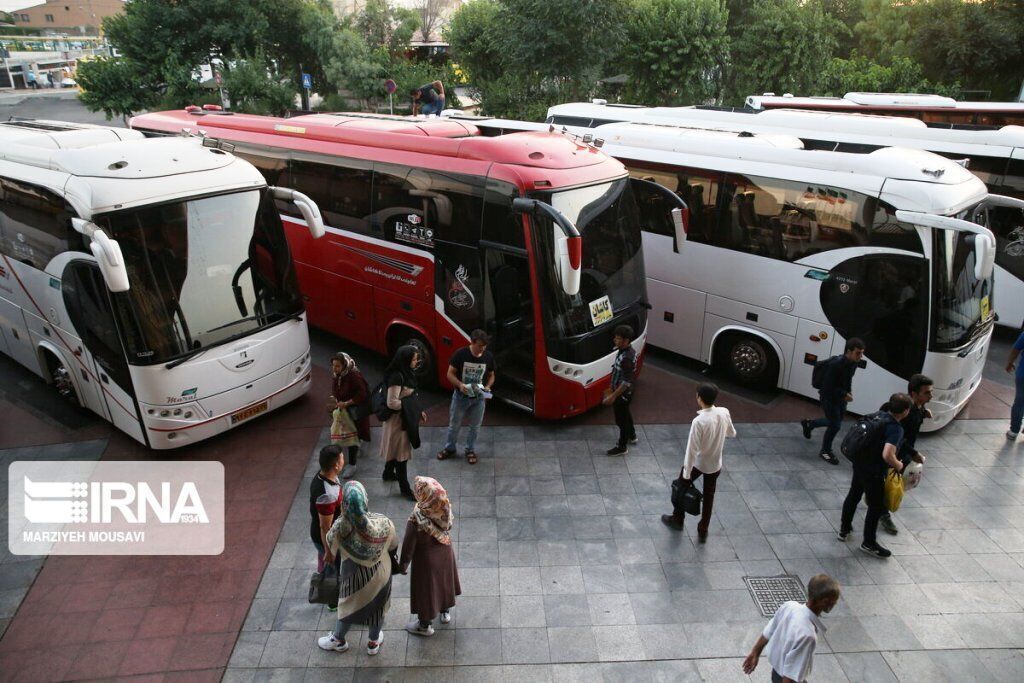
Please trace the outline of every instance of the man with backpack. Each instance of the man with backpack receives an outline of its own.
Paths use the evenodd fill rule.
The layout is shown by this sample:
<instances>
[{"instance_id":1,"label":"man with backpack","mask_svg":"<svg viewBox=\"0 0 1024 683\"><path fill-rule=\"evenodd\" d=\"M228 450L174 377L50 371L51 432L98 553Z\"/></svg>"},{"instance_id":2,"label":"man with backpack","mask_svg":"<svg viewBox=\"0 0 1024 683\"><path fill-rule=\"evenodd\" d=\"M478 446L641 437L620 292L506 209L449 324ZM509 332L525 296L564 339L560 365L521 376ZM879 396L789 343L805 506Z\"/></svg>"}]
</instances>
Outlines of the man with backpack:
<instances>
[{"instance_id":1,"label":"man with backpack","mask_svg":"<svg viewBox=\"0 0 1024 683\"><path fill-rule=\"evenodd\" d=\"M904 467L898 456L904 431L900 423L909 413L913 402L907 394L897 393L892 395L886 405L887 410L865 416L851 429L842 444L844 454L853 464L851 487L843 503L840 530L837 538L843 542L847 541L852 531L852 522L857 507L862 497L866 499L867 506L861 550L876 557L887 558L892 552L877 543L876 534L879 520L886 509L884 499L884 479L889 466L901 473Z\"/></svg>"},{"instance_id":2,"label":"man with backpack","mask_svg":"<svg viewBox=\"0 0 1024 683\"><path fill-rule=\"evenodd\" d=\"M906 468L911 462L924 463L926 458L923 454L916 450L916 440L924 419L932 417L931 412L926 406L932 397L934 381L922 374L913 374L908 382L908 393L912 403L911 407L907 416L901 423L904 431L904 436L899 448L898 457ZM883 513L879 523L885 531L892 535L898 534L898 530L892 518L892 514L888 510ZM882 406L881 410L888 410L888 404Z\"/></svg>"},{"instance_id":3,"label":"man with backpack","mask_svg":"<svg viewBox=\"0 0 1024 683\"><path fill-rule=\"evenodd\" d=\"M818 427L826 427L819 457L833 465L838 465L839 461L832 451L833 440L840 429L847 405L852 399L852 378L865 353L865 344L860 338L851 338L846 342L844 354L835 356L816 364L812 376L812 385L819 390L820 404L825 416L813 420L807 419L801 421L804 437L810 440L812 431Z\"/></svg>"}]
</instances>

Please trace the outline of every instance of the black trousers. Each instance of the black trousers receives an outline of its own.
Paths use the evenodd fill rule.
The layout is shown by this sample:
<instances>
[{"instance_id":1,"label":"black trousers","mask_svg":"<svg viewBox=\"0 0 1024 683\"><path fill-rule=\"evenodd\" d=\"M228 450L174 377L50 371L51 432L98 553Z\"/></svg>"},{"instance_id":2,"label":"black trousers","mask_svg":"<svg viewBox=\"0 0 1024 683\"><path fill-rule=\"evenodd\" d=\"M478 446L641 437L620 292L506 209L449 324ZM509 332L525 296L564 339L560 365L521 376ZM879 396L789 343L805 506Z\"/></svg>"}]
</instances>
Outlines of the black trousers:
<instances>
[{"instance_id":1,"label":"black trousers","mask_svg":"<svg viewBox=\"0 0 1024 683\"><path fill-rule=\"evenodd\" d=\"M412 493L412 490L408 481L408 476L407 469L408 461L401 461L391 460L385 462L384 472L393 474L394 478L398 483L400 490L403 494Z\"/></svg>"},{"instance_id":2,"label":"black trousers","mask_svg":"<svg viewBox=\"0 0 1024 683\"><path fill-rule=\"evenodd\" d=\"M884 469L854 465L850 489L843 503L840 532L846 533L852 530L852 522L857 507L862 497L866 499L867 507L864 525L863 542L870 544L876 541L877 528L880 517L886 511L884 500Z\"/></svg>"},{"instance_id":3,"label":"black trousers","mask_svg":"<svg viewBox=\"0 0 1024 683\"><path fill-rule=\"evenodd\" d=\"M717 480L722 470L710 474L701 472L697 467L691 467L691 484L703 476L703 483L701 509L701 518L698 524L698 533L705 536L708 532L710 520L712 515L714 499L717 487ZM681 523L685 518L685 512L680 508L673 508L673 514Z\"/></svg>"},{"instance_id":4,"label":"black trousers","mask_svg":"<svg viewBox=\"0 0 1024 683\"><path fill-rule=\"evenodd\" d=\"M636 438L636 434L634 422L630 410L631 396L628 392L621 395L614 401L612 406L616 425L619 427L618 447L625 447L630 439Z\"/></svg>"}]
</instances>

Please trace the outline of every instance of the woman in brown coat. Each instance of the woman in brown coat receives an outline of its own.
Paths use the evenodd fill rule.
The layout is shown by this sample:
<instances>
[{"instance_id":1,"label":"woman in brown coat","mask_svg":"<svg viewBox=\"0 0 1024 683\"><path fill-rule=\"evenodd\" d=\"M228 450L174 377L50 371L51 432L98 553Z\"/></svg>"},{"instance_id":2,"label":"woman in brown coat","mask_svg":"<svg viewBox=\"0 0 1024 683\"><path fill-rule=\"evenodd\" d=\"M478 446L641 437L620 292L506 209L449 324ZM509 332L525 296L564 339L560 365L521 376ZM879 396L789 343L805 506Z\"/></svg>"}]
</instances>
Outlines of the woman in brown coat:
<instances>
[{"instance_id":1,"label":"woman in brown coat","mask_svg":"<svg viewBox=\"0 0 1024 683\"><path fill-rule=\"evenodd\" d=\"M346 353L340 352L331 357L332 376L332 393L328 407L333 417L331 440L348 449L348 455L342 477L347 480L354 476L360 450L359 442L371 442L369 414L369 391L367 382L351 357ZM335 426L350 423L353 433L349 434L336 434Z\"/></svg>"},{"instance_id":2,"label":"woman in brown coat","mask_svg":"<svg viewBox=\"0 0 1024 683\"><path fill-rule=\"evenodd\" d=\"M410 587L410 610L417 616L406 625L406 630L414 635L431 636L435 633L431 621L440 613L440 623L446 624L451 621L450 611L461 592L454 552L451 545L450 532L453 522L451 506L446 492L439 482L429 477L416 477L414 489L417 503L408 521L401 553L400 568L403 573L412 564Z\"/></svg>"}]
</instances>

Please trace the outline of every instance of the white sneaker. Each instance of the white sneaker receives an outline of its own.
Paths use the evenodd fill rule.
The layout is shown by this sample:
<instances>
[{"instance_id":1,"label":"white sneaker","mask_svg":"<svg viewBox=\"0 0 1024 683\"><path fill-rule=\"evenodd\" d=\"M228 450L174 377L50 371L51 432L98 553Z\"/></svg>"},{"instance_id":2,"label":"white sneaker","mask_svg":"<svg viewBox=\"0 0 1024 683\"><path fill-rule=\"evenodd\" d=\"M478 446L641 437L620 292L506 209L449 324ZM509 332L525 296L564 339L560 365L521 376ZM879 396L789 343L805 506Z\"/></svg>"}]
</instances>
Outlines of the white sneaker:
<instances>
[{"instance_id":1,"label":"white sneaker","mask_svg":"<svg viewBox=\"0 0 1024 683\"><path fill-rule=\"evenodd\" d=\"M1006 438L1011 441L1015 441L1017 439L1018 433L1011 430L1006 431Z\"/></svg>"},{"instance_id":2,"label":"white sneaker","mask_svg":"<svg viewBox=\"0 0 1024 683\"><path fill-rule=\"evenodd\" d=\"M318 639L318 646L322 649L327 651L344 652L348 650L350 646L347 641L339 641L336 638L332 633Z\"/></svg>"},{"instance_id":3,"label":"white sneaker","mask_svg":"<svg viewBox=\"0 0 1024 683\"><path fill-rule=\"evenodd\" d=\"M440 613L439 619L441 624L449 624L451 621L451 615L449 611L444 611Z\"/></svg>"},{"instance_id":4,"label":"white sneaker","mask_svg":"<svg viewBox=\"0 0 1024 683\"><path fill-rule=\"evenodd\" d=\"M428 624L425 628L421 627L420 623L418 618L415 618L406 625L405 629L411 634L426 637L434 636L434 630L432 624Z\"/></svg>"},{"instance_id":5,"label":"white sneaker","mask_svg":"<svg viewBox=\"0 0 1024 683\"><path fill-rule=\"evenodd\" d=\"M384 641L384 633L382 630L379 640L373 641L368 640L367 645L367 654L371 656L377 655L379 653L381 646Z\"/></svg>"}]
</instances>

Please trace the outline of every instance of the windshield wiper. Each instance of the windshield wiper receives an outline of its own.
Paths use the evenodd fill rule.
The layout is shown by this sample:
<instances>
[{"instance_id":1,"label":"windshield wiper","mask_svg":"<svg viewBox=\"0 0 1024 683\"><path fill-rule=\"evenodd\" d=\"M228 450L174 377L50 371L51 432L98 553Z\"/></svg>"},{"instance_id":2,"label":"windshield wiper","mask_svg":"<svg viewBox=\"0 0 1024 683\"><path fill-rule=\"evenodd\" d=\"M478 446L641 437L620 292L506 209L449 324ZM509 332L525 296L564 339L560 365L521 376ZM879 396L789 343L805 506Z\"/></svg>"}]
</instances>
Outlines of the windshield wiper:
<instances>
[{"instance_id":1,"label":"windshield wiper","mask_svg":"<svg viewBox=\"0 0 1024 683\"><path fill-rule=\"evenodd\" d=\"M212 347L222 345L251 334L254 330L244 330L217 342L209 347L203 348L195 349L169 362L165 365L165 369L172 369L193 358ZM228 327L235 324L256 319L259 316L251 316L207 330L207 333ZM301 320L301 311L296 313L286 314L279 320L275 322L282 322L292 319Z\"/></svg>"},{"instance_id":2,"label":"windshield wiper","mask_svg":"<svg viewBox=\"0 0 1024 683\"><path fill-rule=\"evenodd\" d=\"M172 369L197 356L206 351L206 348L198 348L192 350L177 358L165 364L165 369Z\"/></svg>"},{"instance_id":3,"label":"windshield wiper","mask_svg":"<svg viewBox=\"0 0 1024 683\"><path fill-rule=\"evenodd\" d=\"M246 322L253 321L266 316L256 315L252 315L207 330L204 334L208 334L215 331ZM284 315L274 323L276 323L291 319L301 319L301 313L293 313Z\"/></svg>"}]
</instances>

